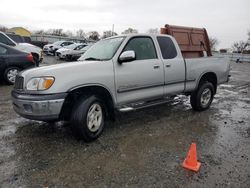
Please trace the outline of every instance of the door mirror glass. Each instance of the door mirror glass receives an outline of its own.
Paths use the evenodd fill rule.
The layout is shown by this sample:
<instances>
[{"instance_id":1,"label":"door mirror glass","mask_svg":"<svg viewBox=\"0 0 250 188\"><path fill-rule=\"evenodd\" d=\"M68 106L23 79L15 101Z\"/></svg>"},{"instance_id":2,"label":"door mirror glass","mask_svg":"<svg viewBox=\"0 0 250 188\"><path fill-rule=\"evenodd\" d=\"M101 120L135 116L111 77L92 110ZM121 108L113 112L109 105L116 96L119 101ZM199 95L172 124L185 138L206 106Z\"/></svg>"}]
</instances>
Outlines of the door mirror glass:
<instances>
[{"instance_id":1,"label":"door mirror glass","mask_svg":"<svg viewBox=\"0 0 250 188\"><path fill-rule=\"evenodd\" d=\"M127 51L125 51L120 55L119 60L120 63L127 62L129 62L135 60L135 51L131 50Z\"/></svg>"}]
</instances>

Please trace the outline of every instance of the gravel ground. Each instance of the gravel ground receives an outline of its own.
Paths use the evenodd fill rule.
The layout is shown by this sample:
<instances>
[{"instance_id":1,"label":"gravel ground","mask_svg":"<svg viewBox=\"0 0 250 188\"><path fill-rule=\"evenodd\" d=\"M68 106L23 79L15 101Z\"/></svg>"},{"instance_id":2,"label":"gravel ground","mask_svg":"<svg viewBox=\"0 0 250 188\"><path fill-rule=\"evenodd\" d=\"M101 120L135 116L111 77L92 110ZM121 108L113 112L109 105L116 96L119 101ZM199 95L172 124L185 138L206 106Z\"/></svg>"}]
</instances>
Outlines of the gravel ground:
<instances>
[{"instance_id":1,"label":"gravel ground","mask_svg":"<svg viewBox=\"0 0 250 188\"><path fill-rule=\"evenodd\" d=\"M60 122L54 125L23 119L14 112L12 108L10 94L12 86L0 85L0 187L250 187L250 63L232 63L232 77L229 83L220 86L210 109L200 113L193 111L189 103L189 98L184 96L178 96L172 103L125 114L119 114L115 122L110 122L101 137L96 141L88 144L74 139L69 128L69 124ZM201 170L197 173L191 172L182 168L181 164L185 157L191 142L197 142L198 158L201 163ZM62 62L55 61L53 57L46 57L41 66Z\"/></svg>"}]
</instances>

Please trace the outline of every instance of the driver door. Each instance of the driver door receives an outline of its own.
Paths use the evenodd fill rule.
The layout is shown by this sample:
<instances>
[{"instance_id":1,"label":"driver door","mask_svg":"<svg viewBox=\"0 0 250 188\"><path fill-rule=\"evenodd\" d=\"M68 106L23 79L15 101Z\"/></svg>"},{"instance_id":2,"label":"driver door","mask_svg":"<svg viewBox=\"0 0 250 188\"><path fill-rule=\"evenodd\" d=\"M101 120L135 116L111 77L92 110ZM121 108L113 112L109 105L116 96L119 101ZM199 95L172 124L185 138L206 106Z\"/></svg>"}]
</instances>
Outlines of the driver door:
<instances>
[{"instance_id":1,"label":"driver door","mask_svg":"<svg viewBox=\"0 0 250 188\"><path fill-rule=\"evenodd\" d=\"M163 65L162 61L158 57L157 52L152 38L147 36L143 37L142 36L138 37L132 37L127 43L124 48L122 52L134 50L135 54L135 60L129 62L125 62L121 63L117 62L115 64L115 77L117 97L117 101L119 105L121 105L139 101L143 101L163 97L164 74L163 69Z\"/></svg>"}]
</instances>

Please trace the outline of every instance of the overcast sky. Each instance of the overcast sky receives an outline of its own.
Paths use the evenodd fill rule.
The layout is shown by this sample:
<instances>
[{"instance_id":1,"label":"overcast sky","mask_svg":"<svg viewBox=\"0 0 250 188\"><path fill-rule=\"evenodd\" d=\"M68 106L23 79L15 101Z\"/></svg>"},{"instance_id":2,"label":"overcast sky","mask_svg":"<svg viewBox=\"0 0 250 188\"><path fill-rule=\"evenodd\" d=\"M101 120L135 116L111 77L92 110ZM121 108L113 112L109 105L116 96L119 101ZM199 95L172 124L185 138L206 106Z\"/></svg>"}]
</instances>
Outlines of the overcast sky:
<instances>
[{"instance_id":1,"label":"overcast sky","mask_svg":"<svg viewBox=\"0 0 250 188\"><path fill-rule=\"evenodd\" d=\"M31 30L57 28L61 28L74 31L81 28L86 32L96 30L102 34L103 30L112 30L112 23L115 27L115 32L120 33L129 27L135 28L141 32L145 32L150 28L158 28L162 27L166 24L179 25L198 27L205 27L209 35L215 37L220 41L218 48L230 47L234 41L243 40L247 38L246 34L250 27L250 0L90 0L86 1L82 0L39 0L1 0L0 11L0 24L8 27L21 26Z\"/></svg>"}]
</instances>

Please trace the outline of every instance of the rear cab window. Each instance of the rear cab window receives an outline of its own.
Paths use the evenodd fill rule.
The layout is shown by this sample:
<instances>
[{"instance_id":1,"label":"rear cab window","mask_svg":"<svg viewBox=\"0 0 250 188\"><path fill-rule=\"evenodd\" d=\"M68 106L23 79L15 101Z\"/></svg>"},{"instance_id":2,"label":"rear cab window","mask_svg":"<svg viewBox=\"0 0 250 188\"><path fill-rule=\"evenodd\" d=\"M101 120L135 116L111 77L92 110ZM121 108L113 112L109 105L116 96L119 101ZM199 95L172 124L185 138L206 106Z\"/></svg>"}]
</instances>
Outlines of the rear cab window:
<instances>
[{"instance_id":1,"label":"rear cab window","mask_svg":"<svg viewBox=\"0 0 250 188\"><path fill-rule=\"evenodd\" d=\"M171 38L163 36L159 36L158 35L157 40L159 44L163 59L172 59L176 57L177 55L176 47L175 46Z\"/></svg>"}]
</instances>

